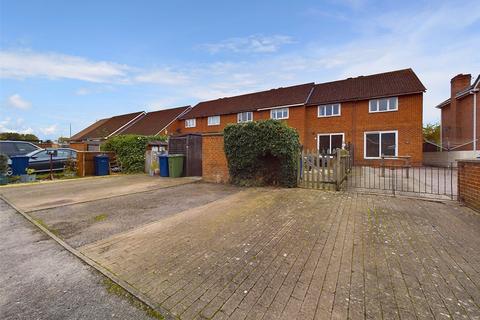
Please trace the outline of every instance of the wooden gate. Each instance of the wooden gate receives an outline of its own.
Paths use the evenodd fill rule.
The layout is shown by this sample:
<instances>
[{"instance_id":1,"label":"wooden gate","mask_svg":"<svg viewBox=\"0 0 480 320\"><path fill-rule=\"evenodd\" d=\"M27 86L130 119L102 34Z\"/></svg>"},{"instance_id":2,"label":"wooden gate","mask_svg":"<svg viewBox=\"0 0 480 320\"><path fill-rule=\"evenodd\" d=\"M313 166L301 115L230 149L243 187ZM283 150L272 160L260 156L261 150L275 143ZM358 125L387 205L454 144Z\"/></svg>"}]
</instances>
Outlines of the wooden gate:
<instances>
[{"instance_id":1,"label":"wooden gate","mask_svg":"<svg viewBox=\"0 0 480 320\"><path fill-rule=\"evenodd\" d=\"M351 159L348 151L341 149L336 149L333 154L321 154L317 151L303 150L300 155L298 173L298 187L317 189L331 189L340 190L344 181L346 181L351 168Z\"/></svg>"},{"instance_id":2,"label":"wooden gate","mask_svg":"<svg viewBox=\"0 0 480 320\"><path fill-rule=\"evenodd\" d=\"M169 138L169 145L168 150L169 154L182 154L185 156L184 167L184 176L202 176L202 136L198 134L188 134L184 135L178 136L173 136Z\"/></svg>"}]
</instances>

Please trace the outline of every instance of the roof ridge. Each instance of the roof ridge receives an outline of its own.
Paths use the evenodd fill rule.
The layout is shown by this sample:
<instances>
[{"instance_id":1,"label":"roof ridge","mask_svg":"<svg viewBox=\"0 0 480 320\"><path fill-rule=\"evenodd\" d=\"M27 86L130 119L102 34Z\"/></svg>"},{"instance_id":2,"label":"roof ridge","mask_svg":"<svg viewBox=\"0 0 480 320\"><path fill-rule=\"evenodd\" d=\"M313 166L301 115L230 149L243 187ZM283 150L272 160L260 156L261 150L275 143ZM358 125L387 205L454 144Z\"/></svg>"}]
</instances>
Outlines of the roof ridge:
<instances>
[{"instance_id":1,"label":"roof ridge","mask_svg":"<svg viewBox=\"0 0 480 320\"><path fill-rule=\"evenodd\" d=\"M220 100L233 98L240 97L257 94L283 89L289 89L291 88L309 85L315 86L315 82L308 82L310 83L306 83L295 85L285 87L281 87L273 88L265 90L247 93L231 96L214 99L203 101L200 102L195 105L196 106L202 103L206 103Z\"/></svg>"},{"instance_id":2,"label":"roof ridge","mask_svg":"<svg viewBox=\"0 0 480 320\"><path fill-rule=\"evenodd\" d=\"M412 68L404 68L406 69L401 69L390 71L380 73L376 73L367 75L362 75L354 77L349 77L347 78L330 81L318 83L315 83L315 86L319 86L319 85L335 83L339 82L352 80L357 79L362 79L375 76L379 76L382 75L395 73L403 71L411 71L417 78L420 81L416 75Z\"/></svg>"}]
</instances>

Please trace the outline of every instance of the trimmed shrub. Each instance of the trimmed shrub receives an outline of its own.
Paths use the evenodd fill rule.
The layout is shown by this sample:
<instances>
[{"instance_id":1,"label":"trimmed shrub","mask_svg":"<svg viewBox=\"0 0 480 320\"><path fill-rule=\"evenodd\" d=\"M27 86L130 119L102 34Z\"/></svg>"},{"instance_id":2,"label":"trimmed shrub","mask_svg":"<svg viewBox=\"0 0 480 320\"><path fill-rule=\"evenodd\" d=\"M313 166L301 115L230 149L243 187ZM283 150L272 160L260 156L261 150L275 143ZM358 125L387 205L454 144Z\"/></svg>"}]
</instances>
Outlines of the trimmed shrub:
<instances>
[{"instance_id":1,"label":"trimmed shrub","mask_svg":"<svg viewBox=\"0 0 480 320\"><path fill-rule=\"evenodd\" d=\"M299 137L295 129L288 127L285 123L275 120L266 120L239 124L227 125L224 130L224 148L228 162L230 177L233 184L252 186L257 185L276 185L288 187L296 187L297 174L298 156L300 148Z\"/></svg>"},{"instance_id":2,"label":"trimmed shrub","mask_svg":"<svg viewBox=\"0 0 480 320\"><path fill-rule=\"evenodd\" d=\"M101 151L112 151L116 153L117 158L121 164L123 172L128 173L144 172L145 160L145 153L147 145L151 141L166 141L167 137L165 136L152 136L130 135L119 135L108 139L106 142L101 145Z\"/></svg>"},{"instance_id":3,"label":"trimmed shrub","mask_svg":"<svg viewBox=\"0 0 480 320\"><path fill-rule=\"evenodd\" d=\"M6 175L8 168L8 156L4 154L0 153L0 176L2 175Z\"/></svg>"}]
</instances>

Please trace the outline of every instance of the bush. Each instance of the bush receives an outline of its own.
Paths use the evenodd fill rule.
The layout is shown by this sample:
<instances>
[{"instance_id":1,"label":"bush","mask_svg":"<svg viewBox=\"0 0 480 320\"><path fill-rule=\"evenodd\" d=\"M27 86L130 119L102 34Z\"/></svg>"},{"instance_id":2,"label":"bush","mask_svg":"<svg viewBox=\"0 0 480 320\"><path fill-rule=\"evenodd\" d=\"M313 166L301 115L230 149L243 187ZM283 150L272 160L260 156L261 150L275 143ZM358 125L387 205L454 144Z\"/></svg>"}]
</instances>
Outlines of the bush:
<instances>
[{"instance_id":1,"label":"bush","mask_svg":"<svg viewBox=\"0 0 480 320\"><path fill-rule=\"evenodd\" d=\"M300 148L299 137L296 130L279 121L273 120L267 120L265 121L260 121L229 125L224 130L224 146L229 168L230 177L232 183L242 185L278 185L288 187L296 187L297 174L298 156Z\"/></svg>"},{"instance_id":2,"label":"bush","mask_svg":"<svg viewBox=\"0 0 480 320\"><path fill-rule=\"evenodd\" d=\"M119 135L108 139L106 142L101 145L101 151L111 151L115 152L118 160L121 164L123 172L130 173L143 172L145 164L145 153L147 145L151 141L166 141L166 136L152 136L130 135Z\"/></svg>"}]
</instances>

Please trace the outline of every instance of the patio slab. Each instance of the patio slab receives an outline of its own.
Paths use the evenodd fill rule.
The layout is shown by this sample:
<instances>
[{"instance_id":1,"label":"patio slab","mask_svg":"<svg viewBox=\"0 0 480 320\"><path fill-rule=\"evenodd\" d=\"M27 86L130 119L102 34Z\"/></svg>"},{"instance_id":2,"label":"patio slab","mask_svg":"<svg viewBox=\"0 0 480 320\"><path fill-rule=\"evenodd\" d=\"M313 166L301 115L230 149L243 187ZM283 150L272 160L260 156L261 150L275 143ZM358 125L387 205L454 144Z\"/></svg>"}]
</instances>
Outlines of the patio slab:
<instances>
[{"instance_id":1,"label":"patio slab","mask_svg":"<svg viewBox=\"0 0 480 320\"><path fill-rule=\"evenodd\" d=\"M111 271L181 319L461 319L480 319L480 215L454 202L441 203L393 197L296 189L248 189L207 204L171 216L154 223L83 246L79 250Z\"/></svg>"}]
</instances>

